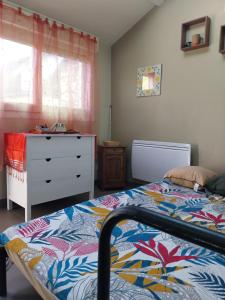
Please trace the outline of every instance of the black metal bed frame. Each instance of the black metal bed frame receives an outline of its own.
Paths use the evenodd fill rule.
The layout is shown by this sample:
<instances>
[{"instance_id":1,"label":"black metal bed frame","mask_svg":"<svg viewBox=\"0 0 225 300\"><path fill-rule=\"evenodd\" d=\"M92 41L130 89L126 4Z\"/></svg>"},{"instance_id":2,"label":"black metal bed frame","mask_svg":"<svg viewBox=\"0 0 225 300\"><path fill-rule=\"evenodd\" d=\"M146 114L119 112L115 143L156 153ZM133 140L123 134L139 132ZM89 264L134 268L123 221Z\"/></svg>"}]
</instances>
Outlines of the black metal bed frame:
<instances>
[{"instance_id":1,"label":"black metal bed frame","mask_svg":"<svg viewBox=\"0 0 225 300\"><path fill-rule=\"evenodd\" d=\"M120 222L124 220L133 220L144 224L187 241L225 255L225 235L176 219L139 207L124 207L115 210L108 215L105 220L102 228L99 241L98 264L98 277L97 300L109 300L110 290L110 278L111 256L111 235L114 227Z\"/></svg>"},{"instance_id":2,"label":"black metal bed frame","mask_svg":"<svg viewBox=\"0 0 225 300\"><path fill-rule=\"evenodd\" d=\"M110 290L110 278L111 256L111 235L114 227L120 222L124 220L133 220L152 227L161 231L172 235L176 237L217 252L225 256L225 235L220 233L216 232L182 221L170 217L147 209L131 206L133 207L125 207L117 209L110 213L106 218L102 227L99 241L98 264L98 275L97 298L99 300L109 300ZM4 247L0 247L0 296L5 297L7 294L6 269L7 258L7 254Z\"/></svg>"},{"instance_id":3,"label":"black metal bed frame","mask_svg":"<svg viewBox=\"0 0 225 300\"><path fill-rule=\"evenodd\" d=\"M7 294L7 288L6 275L6 271L7 255L6 251L4 247L0 247L0 295L1 297L5 297Z\"/></svg>"}]
</instances>

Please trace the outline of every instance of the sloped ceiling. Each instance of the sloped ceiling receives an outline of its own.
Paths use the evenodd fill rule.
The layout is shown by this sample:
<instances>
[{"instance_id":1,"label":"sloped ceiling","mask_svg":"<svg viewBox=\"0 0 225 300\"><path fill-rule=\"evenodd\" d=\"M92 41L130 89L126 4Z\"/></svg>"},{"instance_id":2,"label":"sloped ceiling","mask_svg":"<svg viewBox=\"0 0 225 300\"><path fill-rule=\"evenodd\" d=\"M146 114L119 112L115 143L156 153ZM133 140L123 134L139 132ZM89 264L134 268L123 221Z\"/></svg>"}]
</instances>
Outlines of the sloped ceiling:
<instances>
[{"instance_id":1,"label":"sloped ceiling","mask_svg":"<svg viewBox=\"0 0 225 300\"><path fill-rule=\"evenodd\" d=\"M115 42L133 26L138 21L156 5L161 5L164 0L12 0L10 1L29 9L77 28L84 31L94 34L106 43L111 45Z\"/></svg>"}]
</instances>

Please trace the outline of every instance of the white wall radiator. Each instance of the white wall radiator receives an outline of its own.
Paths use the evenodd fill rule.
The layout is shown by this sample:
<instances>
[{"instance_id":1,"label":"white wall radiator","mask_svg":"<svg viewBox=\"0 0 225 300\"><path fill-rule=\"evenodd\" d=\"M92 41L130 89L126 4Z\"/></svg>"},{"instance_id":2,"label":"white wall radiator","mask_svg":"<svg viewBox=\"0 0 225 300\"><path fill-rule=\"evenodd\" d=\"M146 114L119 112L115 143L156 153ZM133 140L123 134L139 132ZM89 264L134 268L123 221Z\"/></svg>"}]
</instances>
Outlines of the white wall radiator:
<instances>
[{"instance_id":1,"label":"white wall radiator","mask_svg":"<svg viewBox=\"0 0 225 300\"><path fill-rule=\"evenodd\" d=\"M148 141L138 140L134 140L132 144L132 177L135 179L151 182L162 178L167 171L173 168L181 166L189 166L191 161L191 145L189 144L172 143L164 142Z\"/></svg>"}]
</instances>

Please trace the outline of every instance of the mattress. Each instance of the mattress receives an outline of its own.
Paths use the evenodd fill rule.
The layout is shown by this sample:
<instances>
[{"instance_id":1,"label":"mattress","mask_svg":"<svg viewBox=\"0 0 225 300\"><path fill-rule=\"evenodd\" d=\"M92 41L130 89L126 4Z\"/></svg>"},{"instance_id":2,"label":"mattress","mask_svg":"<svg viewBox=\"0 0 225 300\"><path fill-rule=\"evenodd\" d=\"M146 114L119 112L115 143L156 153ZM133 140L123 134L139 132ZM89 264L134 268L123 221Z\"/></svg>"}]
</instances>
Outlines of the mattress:
<instances>
[{"instance_id":1,"label":"mattress","mask_svg":"<svg viewBox=\"0 0 225 300\"><path fill-rule=\"evenodd\" d=\"M9 228L1 234L1 244L5 246L9 255L39 293L43 299L65 299L88 300L96 299L97 288L98 246L98 240L102 224L106 216L114 209L125 206L139 206L168 215L174 218L195 224L221 233L225 232L225 204L223 200L215 201L211 200L203 193L197 193L189 189L180 187L172 184L168 181L161 181L130 190L102 197L79 204L40 218L18 225ZM225 257L217 253L186 242L147 226L133 221L122 221L113 231L111 242L112 246L111 266L110 299L117 300L174 299L210 300L219 299L225 299Z\"/></svg>"}]
</instances>

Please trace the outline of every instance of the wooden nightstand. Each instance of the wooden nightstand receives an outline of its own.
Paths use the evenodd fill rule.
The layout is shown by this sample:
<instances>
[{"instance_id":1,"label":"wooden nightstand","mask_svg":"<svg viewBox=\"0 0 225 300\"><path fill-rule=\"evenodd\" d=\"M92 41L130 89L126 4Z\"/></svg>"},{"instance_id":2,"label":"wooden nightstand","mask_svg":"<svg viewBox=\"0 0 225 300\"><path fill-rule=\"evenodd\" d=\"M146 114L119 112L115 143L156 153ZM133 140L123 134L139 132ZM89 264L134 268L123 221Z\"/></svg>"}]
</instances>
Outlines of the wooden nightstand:
<instances>
[{"instance_id":1,"label":"wooden nightstand","mask_svg":"<svg viewBox=\"0 0 225 300\"><path fill-rule=\"evenodd\" d=\"M99 146L98 151L98 181L100 188L105 189L112 189L123 188L125 185L126 161L125 153L127 148L123 147L113 147Z\"/></svg>"}]
</instances>

